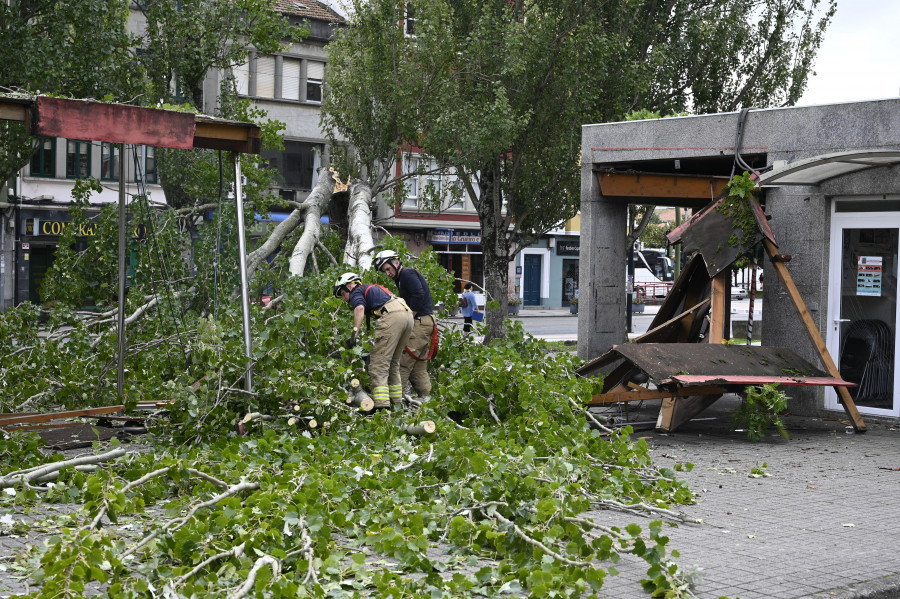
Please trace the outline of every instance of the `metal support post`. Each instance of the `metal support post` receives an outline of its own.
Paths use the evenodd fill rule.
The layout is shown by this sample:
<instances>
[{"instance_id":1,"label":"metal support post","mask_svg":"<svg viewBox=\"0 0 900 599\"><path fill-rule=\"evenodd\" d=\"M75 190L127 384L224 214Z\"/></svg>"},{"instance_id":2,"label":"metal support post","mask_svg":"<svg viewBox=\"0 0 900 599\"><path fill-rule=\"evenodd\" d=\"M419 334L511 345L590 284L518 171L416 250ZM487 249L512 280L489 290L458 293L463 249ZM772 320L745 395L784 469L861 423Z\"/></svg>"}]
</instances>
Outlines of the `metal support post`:
<instances>
[{"instance_id":1,"label":"metal support post","mask_svg":"<svg viewBox=\"0 0 900 599\"><path fill-rule=\"evenodd\" d=\"M252 351L250 330L249 300L247 266L247 258L242 194L242 180L240 160L240 154L234 153L234 160L235 196L239 254L239 261L244 341L247 360L247 367L245 379L246 392L252 391Z\"/></svg>"},{"instance_id":2,"label":"metal support post","mask_svg":"<svg viewBox=\"0 0 900 599\"><path fill-rule=\"evenodd\" d=\"M118 313L117 324L118 346L117 391L120 398L123 394L124 380L124 362L126 350L125 314L126 306L125 300L126 286L126 260L127 256L126 233L126 205L124 156L125 152L125 144L118 144L119 154L118 174L119 180L118 244Z\"/></svg>"}]
</instances>

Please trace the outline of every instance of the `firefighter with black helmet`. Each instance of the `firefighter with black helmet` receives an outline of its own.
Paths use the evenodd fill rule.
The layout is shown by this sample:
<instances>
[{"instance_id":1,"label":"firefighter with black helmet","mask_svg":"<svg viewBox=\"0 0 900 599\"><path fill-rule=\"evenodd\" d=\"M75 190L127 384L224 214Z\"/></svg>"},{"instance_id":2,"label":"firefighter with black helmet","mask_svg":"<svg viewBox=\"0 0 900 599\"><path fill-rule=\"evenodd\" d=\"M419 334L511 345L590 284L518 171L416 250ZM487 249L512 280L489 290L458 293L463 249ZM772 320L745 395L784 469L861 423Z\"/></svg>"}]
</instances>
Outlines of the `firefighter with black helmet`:
<instances>
[{"instance_id":1,"label":"firefighter with black helmet","mask_svg":"<svg viewBox=\"0 0 900 599\"><path fill-rule=\"evenodd\" d=\"M350 305L353 309L353 334L347 341L348 348L356 345L363 320L366 316L376 319L374 344L370 353L368 371L371 381L375 409L389 409L392 401L398 403L402 401L402 384L400 376L400 359L413 328L413 315L405 302L380 285L363 284L361 278L356 273L345 273L338 278L333 287L334 295Z\"/></svg>"},{"instance_id":2,"label":"firefighter with black helmet","mask_svg":"<svg viewBox=\"0 0 900 599\"><path fill-rule=\"evenodd\" d=\"M417 270L403 266L399 255L391 250L384 250L376 255L374 262L375 269L384 272L396 282L400 297L405 300L413 314L415 324L400 363L401 380L405 388L408 380L420 398L431 394L431 383L427 368L427 361L432 358L437 348L437 332L436 323L433 313L433 301L428 282Z\"/></svg>"}]
</instances>

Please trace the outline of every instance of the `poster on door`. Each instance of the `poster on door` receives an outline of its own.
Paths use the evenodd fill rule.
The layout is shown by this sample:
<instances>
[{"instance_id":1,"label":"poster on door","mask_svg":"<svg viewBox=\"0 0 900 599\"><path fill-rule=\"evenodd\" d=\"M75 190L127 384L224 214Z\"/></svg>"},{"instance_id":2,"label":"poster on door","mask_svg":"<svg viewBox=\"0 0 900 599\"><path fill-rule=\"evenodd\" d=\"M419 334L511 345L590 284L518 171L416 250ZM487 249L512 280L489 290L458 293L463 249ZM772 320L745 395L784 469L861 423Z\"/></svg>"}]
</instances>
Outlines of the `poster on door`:
<instances>
[{"instance_id":1,"label":"poster on door","mask_svg":"<svg viewBox=\"0 0 900 599\"><path fill-rule=\"evenodd\" d=\"M857 268L857 296L881 296L882 284L882 257L878 256L859 256Z\"/></svg>"}]
</instances>

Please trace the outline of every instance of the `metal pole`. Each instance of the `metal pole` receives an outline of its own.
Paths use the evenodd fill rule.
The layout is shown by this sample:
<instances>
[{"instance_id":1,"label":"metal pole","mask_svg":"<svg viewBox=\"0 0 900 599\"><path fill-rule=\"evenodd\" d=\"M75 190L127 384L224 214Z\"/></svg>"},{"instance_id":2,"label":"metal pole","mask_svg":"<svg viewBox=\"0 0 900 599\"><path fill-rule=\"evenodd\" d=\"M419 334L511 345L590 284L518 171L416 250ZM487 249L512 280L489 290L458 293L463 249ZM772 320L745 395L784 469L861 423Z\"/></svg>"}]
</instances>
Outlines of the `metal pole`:
<instances>
[{"instance_id":1,"label":"metal pole","mask_svg":"<svg viewBox=\"0 0 900 599\"><path fill-rule=\"evenodd\" d=\"M117 392L120 398L123 394L124 378L124 361L126 350L125 312L126 306L125 302L126 282L126 205L124 157L125 153L125 143L118 145L119 153L118 175L119 180L118 244L118 316L117 320L118 346Z\"/></svg>"},{"instance_id":2,"label":"metal pole","mask_svg":"<svg viewBox=\"0 0 900 599\"><path fill-rule=\"evenodd\" d=\"M240 153L234 153L235 194L239 252L239 261L241 288L242 311L245 352L247 359L247 369L245 379L245 385L247 392L252 391L252 369L251 365L252 351L250 332L249 303L246 244L242 195L242 181L240 159Z\"/></svg>"},{"instance_id":3,"label":"metal pole","mask_svg":"<svg viewBox=\"0 0 900 599\"><path fill-rule=\"evenodd\" d=\"M680 243L675 246L674 271L674 279L678 279L681 273L682 251L683 245ZM681 211L681 207L675 207L675 226L676 228L682 224Z\"/></svg>"}]
</instances>

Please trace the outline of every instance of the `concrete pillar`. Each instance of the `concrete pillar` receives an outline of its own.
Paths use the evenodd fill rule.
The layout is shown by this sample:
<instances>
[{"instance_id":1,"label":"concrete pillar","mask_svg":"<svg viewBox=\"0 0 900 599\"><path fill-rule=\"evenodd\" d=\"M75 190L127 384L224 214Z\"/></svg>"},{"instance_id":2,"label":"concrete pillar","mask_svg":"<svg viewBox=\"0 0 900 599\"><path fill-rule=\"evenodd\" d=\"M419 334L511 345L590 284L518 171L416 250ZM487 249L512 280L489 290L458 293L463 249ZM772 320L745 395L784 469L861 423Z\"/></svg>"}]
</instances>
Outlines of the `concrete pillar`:
<instances>
[{"instance_id":1,"label":"concrete pillar","mask_svg":"<svg viewBox=\"0 0 900 599\"><path fill-rule=\"evenodd\" d=\"M626 342L626 305L625 301L627 204L605 200L601 195L598 181L591 164L582 164L581 207L581 233L579 271L578 342L578 354L582 359L589 360L597 357L615 345Z\"/></svg>"},{"instance_id":2,"label":"concrete pillar","mask_svg":"<svg viewBox=\"0 0 900 599\"><path fill-rule=\"evenodd\" d=\"M805 304L823 339L827 339L827 315L829 271L830 204L817 186L791 186L766 190L766 212L772 216L770 224L781 253L791 255L792 259L786 266ZM765 346L787 347L820 368L824 366L787 291L766 258L764 281L762 341ZM786 386L782 389L792 397L790 408L793 413L801 415L817 415L823 407L824 388L803 386L791 387ZM837 364L839 356L831 356Z\"/></svg>"}]
</instances>

